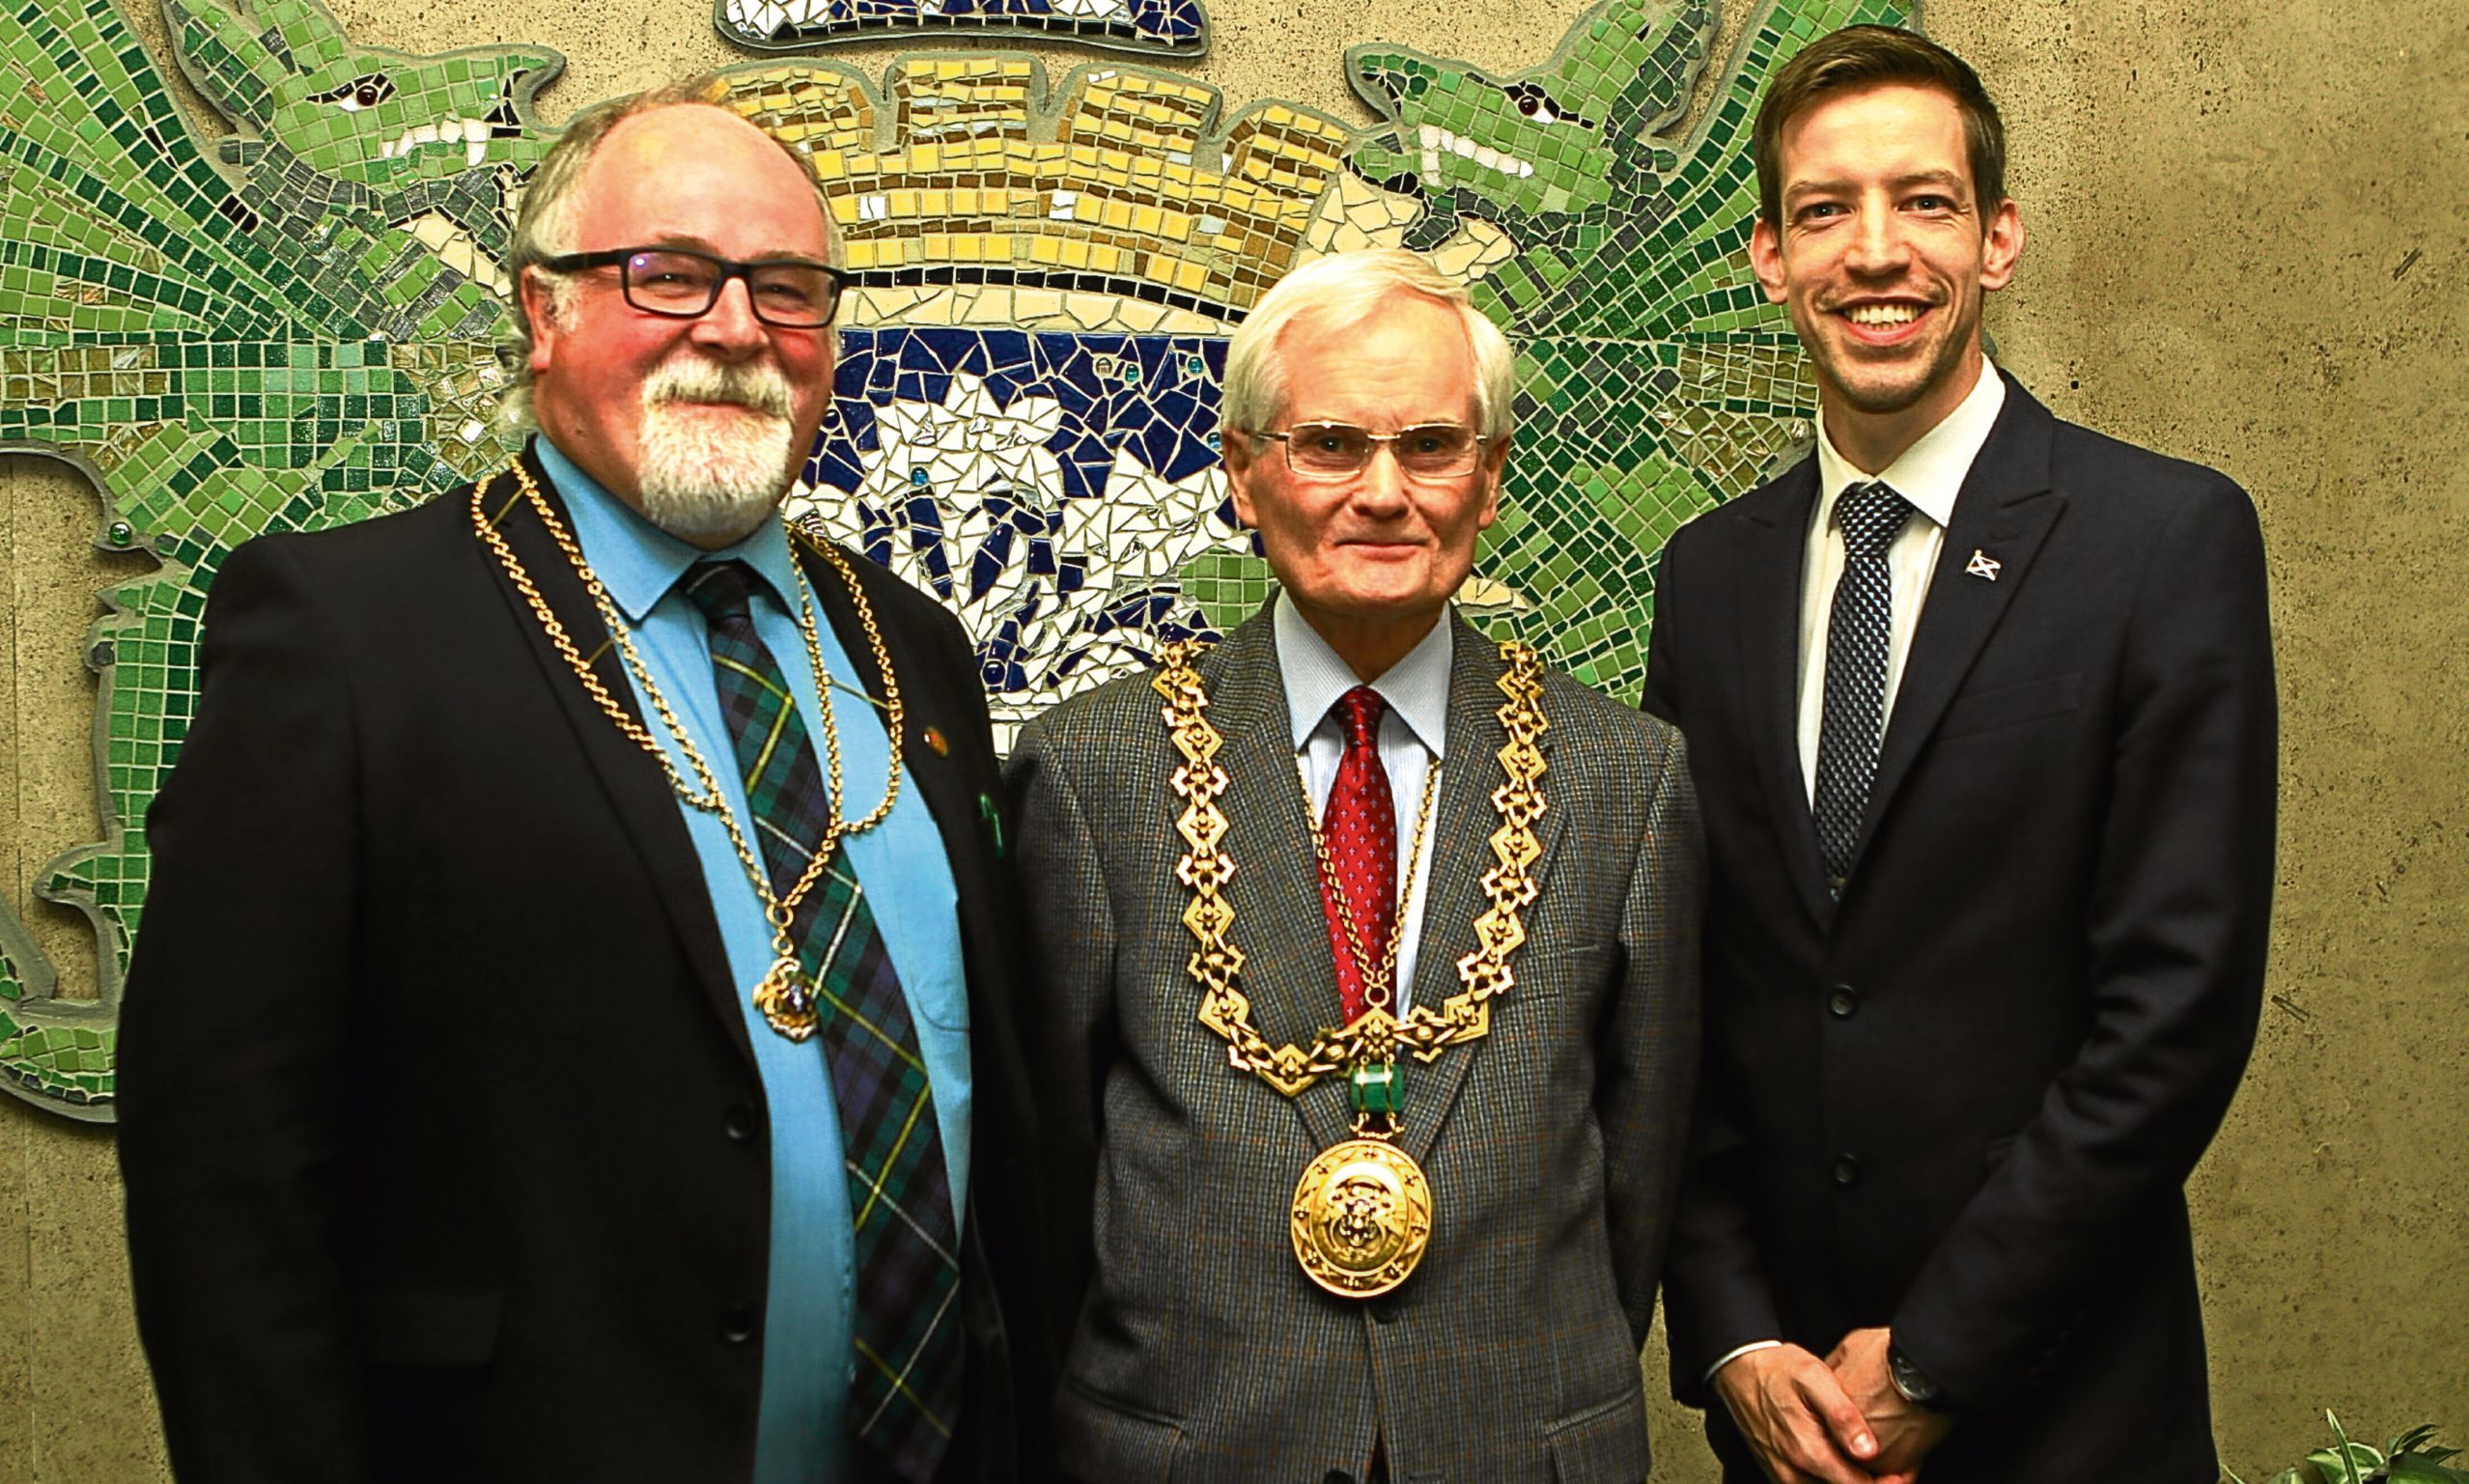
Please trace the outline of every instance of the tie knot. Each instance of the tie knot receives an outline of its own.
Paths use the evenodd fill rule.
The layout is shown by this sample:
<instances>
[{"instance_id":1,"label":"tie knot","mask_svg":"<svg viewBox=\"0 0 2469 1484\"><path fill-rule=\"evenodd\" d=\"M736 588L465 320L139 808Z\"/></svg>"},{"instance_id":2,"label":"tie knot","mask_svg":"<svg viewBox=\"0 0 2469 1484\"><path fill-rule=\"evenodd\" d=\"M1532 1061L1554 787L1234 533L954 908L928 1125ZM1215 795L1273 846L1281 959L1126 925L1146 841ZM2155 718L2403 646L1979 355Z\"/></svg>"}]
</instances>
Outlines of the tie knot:
<instances>
[{"instance_id":1,"label":"tie knot","mask_svg":"<svg viewBox=\"0 0 2469 1484\"><path fill-rule=\"evenodd\" d=\"M1359 686L1342 694L1335 707L1350 748L1375 745L1378 730L1387 709L1385 699L1370 686Z\"/></svg>"},{"instance_id":2,"label":"tie knot","mask_svg":"<svg viewBox=\"0 0 2469 1484\"><path fill-rule=\"evenodd\" d=\"M733 559L697 564L687 574L684 584L687 597L706 618L707 626L717 627L726 623L750 621L751 572L743 561Z\"/></svg>"},{"instance_id":3,"label":"tie knot","mask_svg":"<svg viewBox=\"0 0 2469 1484\"><path fill-rule=\"evenodd\" d=\"M1849 488L1838 505L1837 518L1843 535L1847 556L1873 557L1883 553L1904 527L1913 513L1913 507L1897 492L1883 482L1872 482Z\"/></svg>"}]
</instances>

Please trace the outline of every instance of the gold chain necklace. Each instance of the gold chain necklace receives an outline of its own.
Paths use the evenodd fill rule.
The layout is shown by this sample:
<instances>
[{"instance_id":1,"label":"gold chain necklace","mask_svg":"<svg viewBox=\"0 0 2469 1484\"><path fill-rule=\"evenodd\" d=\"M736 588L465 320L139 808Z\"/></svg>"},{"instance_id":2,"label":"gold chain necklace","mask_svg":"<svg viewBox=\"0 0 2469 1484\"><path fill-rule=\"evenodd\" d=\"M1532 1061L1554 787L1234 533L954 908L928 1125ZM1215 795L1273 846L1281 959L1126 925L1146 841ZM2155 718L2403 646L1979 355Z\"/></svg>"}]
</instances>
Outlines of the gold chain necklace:
<instances>
[{"instance_id":1,"label":"gold chain necklace","mask_svg":"<svg viewBox=\"0 0 2469 1484\"><path fill-rule=\"evenodd\" d=\"M1497 864L1482 880L1489 905L1473 923L1478 946L1455 965L1464 990L1435 1010L1419 1003L1402 1020L1375 1005L1342 1027L1321 1030L1309 1045L1272 1046L1260 1032L1238 981L1245 956L1229 938L1235 911L1222 892L1236 866L1222 846L1229 825L1218 802L1230 779L1218 758L1224 740L1205 715L1209 700L1193 661L1199 647L1184 641L1166 645L1151 686L1164 699L1164 718L1182 760L1171 785L1186 803L1176 826L1188 848L1176 871L1192 896L1182 919L1196 942L1188 969L1201 990L1200 1022L1226 1040L1230 1063L1292 1098L1341 1069L1352 1082L1356 1136L1324 1151L1306 1166L1289 1205L1290 1234L1298 1261L1313 1283L1339 1297L1371 1298L1402 1284L1423 1258L1433 1224L1430 1185L1417 1162L1397 1147L1397 1052L1401 1048L1428 1064L1450 1046L1477 1041L1490 1031L1490 1001L1515 987L1508 957L1526 938L1522 915L1540 888L1530 871L1542 854L1534 826L1549 807L1540 784L1547 764L1537 742L1550 725L1541 709L1541 662L1530 645L1502 640L1500 719L1507 735L1497 756L1505 779L1491 796L1501 824L1489 838Z\"/></svg>"},{"instance_id":2,"label":"gold chain necklace","mask_svg":"<svg viewBox=\"0 0 2469 1484\"><path fill-rule=\"evenodd\" d=\"M848 587L884 687L889 760L884 799L870 814L854 822L841 818L842 755L830 692L832 682L821 651L811 592L797 563L801 632L816 688L825 736L829 783L824 830L791 890L777 894L727 805L716 777L656 682L633 643L630 627L575 543L519 461L509 465L519 490L575 570L639 687L692 770L696 786L689 786L665 750L603 686L486 511L486 484L475 486L470 501L474 527L531 607L546 635L611 723L654 759L681 801L718 818L762 906L772 934L775 961L753 992L754 1001L777 1034L801 1043L817 1029L816 986L800 966L791 931L797 910L824 873L843 838L871 829L890 815L900 789L900 746L906 713L889 657L869 602L844 556L790 522L790 530L833 566Z\"/></svg>"},{"instance_id":3,"label":"gold chain necklace","mask_svg":"<svg viewBox=\"0 0 2469 1484\"><path fill-rule=\"evenodd\" d=\"M1403 928L1421 857L1441 767L1440 759L1434 757L1427 766L1409 856L1381 958L1374 962L1366 955L1348 894L1337 876L1320 820L1313 816L1308 793L1305 798L1305 816L1321 877L1334 904L1368 1008L1388 1010L1392 1002L1391 986L1402 942Z\"/></svg>"}]
</instances>

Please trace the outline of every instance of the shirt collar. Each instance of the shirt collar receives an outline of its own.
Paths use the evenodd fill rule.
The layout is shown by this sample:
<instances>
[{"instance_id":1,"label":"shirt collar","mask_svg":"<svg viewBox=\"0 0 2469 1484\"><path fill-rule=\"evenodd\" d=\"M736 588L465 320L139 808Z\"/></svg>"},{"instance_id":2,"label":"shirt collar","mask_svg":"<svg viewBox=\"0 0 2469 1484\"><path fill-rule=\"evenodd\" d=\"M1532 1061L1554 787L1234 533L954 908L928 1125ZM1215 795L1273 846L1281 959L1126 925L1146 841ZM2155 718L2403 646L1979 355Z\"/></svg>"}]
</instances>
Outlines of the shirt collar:
<instances>
[{"instance_id":1,"label":"shirt collar","mask_svg":"<svg viewBox=\"0 0 2469 1484\"><path fill-rule=\"evenodd\" d=\"M774 600L793 615L799 608L797 569L783 523L771 518L759 523L752 533L730 546L707 552L661 530L595 482L544 434L534 440L540 463L566 505L575 535L586 561L629 624L640 625L687 569L701 560L742 559L770 586Z\"/></svg>"},{"instance_id":2,"label":"shirt collar","mask_svg":"<svg viewBox=\"0 0 2469 1484\"><path fill-rule=\"evenodd\" d=\"M1361 682L1281 590L1273 608L1274 636L1287 699L1294 746L1299 753L1340 697ZM1443 758L1453 644L1451 612L1445 608L1431 631L1417 646L1371 684L1435 760Z\"/></svg>"},{"instance_id":3,"label":"shirt collar","mask_svg":"<svg viewBox=\"0 0 2469 1484\"><path fill-rule=\"evenodd\" d=\"M1874 477L1862 472L1838 452L1819 416L1818 459L1822 499L1828 510L1848 486L1877 478L1942 528L1950 524L1959 491L1994 426L2006 397L2004 378L1984 356L1977 384L1958 406Z\"/></svg>"}]
</instances>

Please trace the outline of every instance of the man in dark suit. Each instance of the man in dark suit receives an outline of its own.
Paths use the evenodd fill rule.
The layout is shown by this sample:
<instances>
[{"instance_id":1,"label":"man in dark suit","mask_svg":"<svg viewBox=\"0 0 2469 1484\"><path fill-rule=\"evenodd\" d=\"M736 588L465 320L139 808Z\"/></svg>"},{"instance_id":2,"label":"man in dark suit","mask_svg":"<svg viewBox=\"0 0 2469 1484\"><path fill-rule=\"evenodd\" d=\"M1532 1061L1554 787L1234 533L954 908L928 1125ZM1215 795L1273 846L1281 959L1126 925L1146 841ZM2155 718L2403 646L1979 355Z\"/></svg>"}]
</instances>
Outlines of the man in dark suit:
<instances>
[{"instance_id":1,"label":"man in dark suit","mask_svg":"<svg viewBox=\"0 0 2469 1484\"><path fill-rule=\"evenodd\" d=\"M1093 1484L1453 1479L1640 1484L1649 1465L1639 1360L1683 1149L1697 1037L1697 826L1677 734L1483 636L1449 610L1495 508L1510 413L1510 348L1457 287L1411 252L1338 254L1296 271L1264 296L1229 346L1223 428L1237 514L1256 530L1280 594L1220 645L1064 703L1028 725L1010 763L1036 959L1038 1062L1076 1331L1056 1417L1065 1475Z\"/></svg>"},{"instance_id":2,"label":"man in dark suit","mask_svg":"<svg viewBox=\"0 0 2469 1484\"><path fill-rule=\"evenodd\" d=\"M1817 372L1822 434L1816 456L1677 533L1659 575L1646 708L1683 726L1705 813L1710 861L1705 1098L1665 1286L1676 1394L1702 1406L1727 1478L1855 1484L1924 1470L1932 1484L2104 1479L2207 1484L2217 1476L2183 1183L2226 1112L2249 1054L2260 995L2273 865L2276 716L2261 544L2252 504L2228 478L2062 424L1982 357L1981 297L2008 282L2023 244L1995 108L1967 65L1917 36L1864 26L1814 42L1779 73L1755 127L1761 197L1751 258L1770 299L1785 305Z\"/></svg>"},{"instance_id":3,"label":"man in dark suit","mask_svg":"<svg viewBox=\"0 0 2469 1484\"><path fill-rule=\"evenodd\" d=\"M819 196L799 159L690 84L579 115L532 181L514 256L530 406L541 433L509 469L417 511L342 530L255 541L230 557L210 604L200 713L149 821L154 872L123 1022L122 1147L137 1307L176 1470L183 1480L976 1480L1013 1477L1044 1418L1031 1120L1010 1004L1008 886L991 819L998 783L982 693L959 625L921 596L775 518L831 396L837 275Z\"/></svg>"}]
</instances>

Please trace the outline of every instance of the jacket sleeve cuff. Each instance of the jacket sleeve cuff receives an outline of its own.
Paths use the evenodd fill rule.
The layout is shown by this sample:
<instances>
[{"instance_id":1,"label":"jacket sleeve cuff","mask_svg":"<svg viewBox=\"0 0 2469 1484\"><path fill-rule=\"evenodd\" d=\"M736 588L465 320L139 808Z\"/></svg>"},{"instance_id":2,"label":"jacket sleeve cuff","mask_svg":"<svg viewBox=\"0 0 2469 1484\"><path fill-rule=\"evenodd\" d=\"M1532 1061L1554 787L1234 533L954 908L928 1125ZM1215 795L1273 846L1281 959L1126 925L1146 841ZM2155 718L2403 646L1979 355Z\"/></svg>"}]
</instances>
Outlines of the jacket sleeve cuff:
<instances>
[{"instance_id":1,"label":"jacket sleeve cuff","mask_svg":"<svg viewBox=\"0 0 2469 1484\"><path fill-rule=\"evenodd\" d=\"M1716 1375L1728 1363L1745 1355L1770 1349L1781 1348L1783 1342L1779 1339L1770 1338L1744 1343L1726 1353L1712 1362L1702 1373L1699 1383L1701 1386L1710 1387Z\"/></svg>"}]
</instances>

